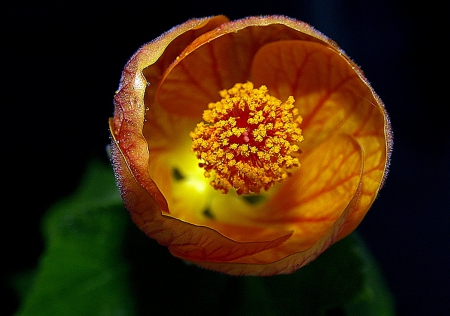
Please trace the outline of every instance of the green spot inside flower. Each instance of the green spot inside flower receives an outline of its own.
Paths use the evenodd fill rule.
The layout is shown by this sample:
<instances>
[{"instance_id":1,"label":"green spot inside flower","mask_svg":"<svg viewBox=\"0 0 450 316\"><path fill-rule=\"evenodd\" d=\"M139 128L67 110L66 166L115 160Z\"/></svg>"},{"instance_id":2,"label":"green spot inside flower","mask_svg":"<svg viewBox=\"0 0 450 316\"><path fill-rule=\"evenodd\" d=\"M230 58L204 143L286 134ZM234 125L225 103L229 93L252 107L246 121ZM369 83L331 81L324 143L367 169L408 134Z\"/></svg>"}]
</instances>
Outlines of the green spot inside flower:
<instances>
[{"instance_id":1,"label":"green spot inside flower","mask_svg":"<svg viewBox=\"0 0 450 316\"><path fill-rule=\"evenodd\" d=\"M214 219L214 215L212 213L210 208L209 207L207 208L203 211L203 215L208 218L213 219Z\"/></svg>"},{"instance_id":2,"label":"green spot inside flower","mask_svg":"<svg viewBox=\"0 0 450 316\"><path fill-rule=\"evenodd\" d=\"M184 176L178 168L173 168L172 173L173 178L177 181L180 181L184 179L185 178Z\"/></svg>"},{"instance_id":3,"label":"green spot inside flower","mask_svg":"<svg viewBox=\"0 0 450 316\"><path fill-rule=\"evenodd\" d=\"M262 203L265 199L266 198L262 195L243 195L242 198L248 203L253 205Z\"/></svg>"}]
</instances>

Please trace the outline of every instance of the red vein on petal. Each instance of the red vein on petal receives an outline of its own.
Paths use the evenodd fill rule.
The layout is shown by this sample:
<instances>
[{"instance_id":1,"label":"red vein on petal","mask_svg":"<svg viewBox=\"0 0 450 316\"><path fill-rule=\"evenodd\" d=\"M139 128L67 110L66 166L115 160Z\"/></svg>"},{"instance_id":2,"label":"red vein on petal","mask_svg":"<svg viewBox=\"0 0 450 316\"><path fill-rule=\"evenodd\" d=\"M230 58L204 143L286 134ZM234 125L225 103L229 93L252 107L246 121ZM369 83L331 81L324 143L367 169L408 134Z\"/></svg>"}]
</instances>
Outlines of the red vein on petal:
<instances>
[{"instance_id":1,"label":"red vein on petal","mask_svg":"<svg viewBox=\"0 0 450 316\"><path fill-rule=\"evenodd\" d=\"M215 97L217 100L217 96L212 96L211 93L213 92L203 86L202 83L204 83L204 78L200 76L196 76L192 74L190 70L186 67L187 63L183 62L180 62L177 66L179 70L183 71L186 76L189 79L182 79L178 80L180 86L182 86L185 82L189 82L198 89L194 90L196 91L192 91L192 93L199 94L203 94L207 96L207 99L211 99L212 101ZM169 79L173 82L170 84L174 85L177 81L172 78ZM205 107L207 106L206 104Z\"/></svg>"},{"instance_id":2,"label":"red vein on petal","mask_svg":"<svg viewBox=\"0 0 450 316\"><path fill-rule=\"evenodd\" d=\"M358 78L356 74L350 74L350 75L346 77L341 79L333 88L327 89L327 93L316 103L316 105L312 111L306 116L304 116L304 119L302 123L302 128L303 130L307 130L309 125L313 119L318 113L320 109L324 106L325 102L331 98L331 96L343 86L347 83L351 81L353 79ZM349 117L352 111L349 111L348 115ZM355 108L356 106L356 100L354 104ZM343 124L342 122L341 125Z\"/></svg>"}]
</instances>

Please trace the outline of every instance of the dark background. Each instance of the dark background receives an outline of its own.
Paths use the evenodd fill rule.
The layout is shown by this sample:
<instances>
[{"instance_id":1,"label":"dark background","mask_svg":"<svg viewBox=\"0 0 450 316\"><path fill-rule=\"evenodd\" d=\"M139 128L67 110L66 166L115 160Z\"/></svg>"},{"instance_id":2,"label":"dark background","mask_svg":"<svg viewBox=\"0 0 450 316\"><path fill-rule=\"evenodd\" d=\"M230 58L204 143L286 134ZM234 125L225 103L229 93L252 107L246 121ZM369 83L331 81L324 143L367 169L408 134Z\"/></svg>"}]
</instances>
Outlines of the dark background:
<instances>
[{"instance_id":1,"label":"dark background","mask_svg":"<svg viewBox=\"0 0 450 316\"><path fill-rule=\"evenodd\" d=\"M375 90L383 100L390 115L394 133L394 149L389 176L378 198L357 231L361 234L378 260L397 302L398 315L450 315L449 290L450 245L449 214L450 156L448 101L448 26L444 26L446 9L431 2L395 1L274 1L194 1L190 2L150 1L102 2L93 0L33 3L17 2L1 5L2 49L1 144L4 184L2 222L3 271L6 276L35 266L43 247L39 224L43 213L57 200L71 193L76 186L87 163L93 157L104 159L108 136L107 120L113 110L112 99L125 63L139 47L172 27L192 17L224 14L233 19L262 14L283 14L307 22L336 41L363 70ZM7 314L12 314L20 302L9 288L4 299Z\"/></svg>"}]
</instances>

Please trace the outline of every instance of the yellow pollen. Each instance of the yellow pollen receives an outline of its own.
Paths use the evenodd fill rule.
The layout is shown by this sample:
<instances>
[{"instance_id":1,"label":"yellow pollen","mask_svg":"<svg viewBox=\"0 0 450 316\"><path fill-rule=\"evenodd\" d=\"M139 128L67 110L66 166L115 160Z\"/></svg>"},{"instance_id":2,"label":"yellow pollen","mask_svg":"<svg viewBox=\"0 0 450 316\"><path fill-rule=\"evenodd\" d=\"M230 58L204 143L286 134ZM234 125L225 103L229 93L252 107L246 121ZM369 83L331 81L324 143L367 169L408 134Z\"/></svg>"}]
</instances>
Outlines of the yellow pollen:
<instances>
[{"instance_id":1,"label":"yellow pollen","mask_svg":"<svg viewBox=\"0 0 450 316\"><path fill-rule=\"evenodd\" d=\"M294 98L291 96L284 102L269 94L266 86L255 89L252 82L234 84L234 88L220 91L221 100L215 103L210 103L203 114L203 119L190 134L192 140L192 150L200 161L199 166L205 169L205 177L212 177L211 185L216 189L226 194L230 189L235 189L238 195L254 193L259 194L262 189L266 190L275 184L288 178L292 173L300 167L298 156L300 152L298 144L303 141L302 131L299 127L302 119L294 105Z\"/></svg>"}]
</instances>

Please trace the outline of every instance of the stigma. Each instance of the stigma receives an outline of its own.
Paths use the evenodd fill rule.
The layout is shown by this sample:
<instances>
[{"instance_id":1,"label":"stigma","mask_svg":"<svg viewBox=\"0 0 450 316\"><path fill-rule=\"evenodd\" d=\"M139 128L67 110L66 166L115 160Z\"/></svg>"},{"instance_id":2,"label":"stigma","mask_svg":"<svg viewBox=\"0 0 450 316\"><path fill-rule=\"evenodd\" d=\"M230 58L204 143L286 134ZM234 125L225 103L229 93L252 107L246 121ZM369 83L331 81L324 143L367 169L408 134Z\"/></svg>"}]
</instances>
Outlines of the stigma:
<instances>
[{"instance_id":1,"label":"stigma","mask_svg":"<svg viewBox=\"0 0 450 316\"><path fill-rule=\"evenodd\" d=\"M217 190L226 193L233 188L237 194L258 194L263 190L267 190L275 184L285 180L300 167L299 155L300 151L298 144L303 141L302 131L299 126L303 120L294 106L294 98L290 95L285 102L269 94L267 87L263 85L256 89L251 82L235 84L231 89L220 91L221 101L209 104L203 115L203 119L190 134L192 141L192 151L199 160L199 166L205 169L204 176L211 179L210 184Z\"/></svg>"}]
</instances>

